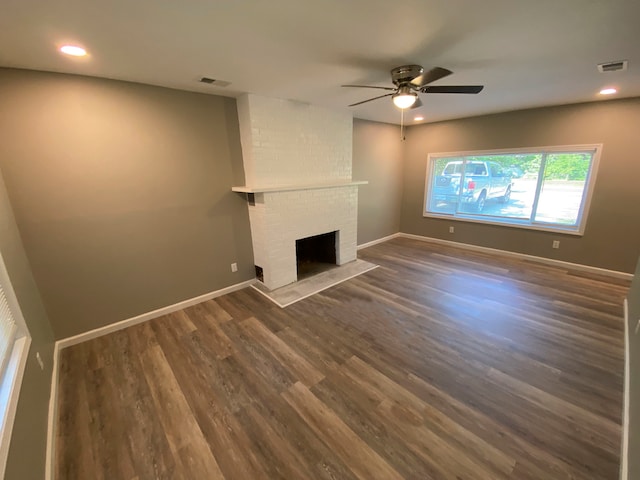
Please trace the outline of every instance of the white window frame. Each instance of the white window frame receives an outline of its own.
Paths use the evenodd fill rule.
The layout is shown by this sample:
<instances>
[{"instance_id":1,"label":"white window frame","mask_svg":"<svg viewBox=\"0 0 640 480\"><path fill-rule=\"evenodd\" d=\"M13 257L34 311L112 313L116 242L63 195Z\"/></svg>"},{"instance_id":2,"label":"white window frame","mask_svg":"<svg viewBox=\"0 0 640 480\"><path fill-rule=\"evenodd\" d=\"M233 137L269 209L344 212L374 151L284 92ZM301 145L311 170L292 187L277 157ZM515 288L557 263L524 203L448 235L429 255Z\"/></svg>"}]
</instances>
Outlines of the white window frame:
<instances>
[{"instance_id":1,"label":"white window frame","mask_svg":"<svg viewBox=\"0 0 640 480\"><path fill-rule=\"evenodd\" d=\"M603 144L583 144L575 145L551 146L485 150L436 153L429 153L427 159L425 181L425 190L423 202L423 217L496 225L566 234L580 236L584 234L599 165L601 153L603 148ZM472 214L435 212L428 211L429 194L432 183L433 166L436 159L450 158L457 159L461 157L474 156L520 154L528 153L544 155L539 172L544 172L544 162L548 154L581 152L582 151L593 151L591 166L587 177L580 210L578 214L577 226L571 226L511 218ZM544 175L539 174L535 200L535 204L537 204Z\"/></svg>"},{"instance_id":2,"label":"white window frame","mask_svg":"<svg viewBox=\"0 0 640 480\"><path fill-rule=\"evenodd\" d=\"M1 254L0 255L0 285L4 291L6 299L17 326L17 330L13 347L9 355L9 359L4 372L0 380L0 479L4 477L19 396L31 342L31 338L25 322Z\"/></svg>"}]
</instances>

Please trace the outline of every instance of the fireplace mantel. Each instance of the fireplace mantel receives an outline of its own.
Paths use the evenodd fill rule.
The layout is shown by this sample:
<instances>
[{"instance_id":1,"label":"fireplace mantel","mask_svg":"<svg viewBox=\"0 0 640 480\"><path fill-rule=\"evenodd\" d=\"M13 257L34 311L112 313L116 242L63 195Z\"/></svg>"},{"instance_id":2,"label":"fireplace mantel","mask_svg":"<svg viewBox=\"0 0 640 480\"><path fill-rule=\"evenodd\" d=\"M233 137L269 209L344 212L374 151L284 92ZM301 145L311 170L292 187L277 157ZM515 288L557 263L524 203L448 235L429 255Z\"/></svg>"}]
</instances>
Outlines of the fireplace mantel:
<instances>
[{"instance_id":1,"label":"fireplace mantel","mask_svg":"<svg viewBox=\"0 0 640 480\"><path fill-rule=\"evenodd\" d=\"M368 181L337 181L329 183L305 184L294 185L290 184L286 185L276 185L260 187L261 186L238 186L232 187L232 191L243 193L256 193L279 192L305 190L323 189L341 187L348 187L368 184Z\"/></svg>"}]
</instances>

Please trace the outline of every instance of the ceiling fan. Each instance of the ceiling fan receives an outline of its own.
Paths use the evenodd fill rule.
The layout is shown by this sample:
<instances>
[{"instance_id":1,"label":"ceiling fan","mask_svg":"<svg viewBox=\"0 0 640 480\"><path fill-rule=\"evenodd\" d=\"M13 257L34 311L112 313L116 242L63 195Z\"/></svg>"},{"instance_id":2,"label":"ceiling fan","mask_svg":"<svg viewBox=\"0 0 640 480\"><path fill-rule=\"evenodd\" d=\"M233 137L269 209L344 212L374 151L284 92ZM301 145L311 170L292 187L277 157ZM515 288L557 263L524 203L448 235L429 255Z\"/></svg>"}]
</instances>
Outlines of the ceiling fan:
<instances>
[{"instance_id":1,"label":"ceiling fan","mask_svg":"<svg viewBox=\"0 0 640 480\"><path fill-rule=\"evenodd\" d=\"M482 91L484 87L480 85L454 86L427 86L431 83L454 73L446 68L437 67L425 72L422 66L416 65L403 65L395 68L391 70L391 76L394 87L369 86L365 85L342 85L342 87L368 88L385 90L393 92L348 105L355 106L385 97L391 96L394 104L400 109L415 108L422 106L418 93L476 94Z\"/></svg>"}]
</instances>

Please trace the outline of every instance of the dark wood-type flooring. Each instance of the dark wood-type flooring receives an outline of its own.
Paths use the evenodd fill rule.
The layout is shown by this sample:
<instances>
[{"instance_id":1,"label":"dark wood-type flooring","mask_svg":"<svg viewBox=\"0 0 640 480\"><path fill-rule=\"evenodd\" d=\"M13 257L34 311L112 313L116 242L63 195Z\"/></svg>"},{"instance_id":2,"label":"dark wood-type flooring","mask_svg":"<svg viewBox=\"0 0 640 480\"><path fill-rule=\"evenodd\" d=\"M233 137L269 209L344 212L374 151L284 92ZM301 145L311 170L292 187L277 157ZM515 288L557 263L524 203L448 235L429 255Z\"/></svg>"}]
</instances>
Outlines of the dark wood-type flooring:
<instances>
[{"instance_id":1,"label":"dark wood-type flooring","mask_svg":"<svg viewBox=\"0 0 640 480\"><path fill-rule=\"evenodd\" d=\"M328 479L452 479L489 480L618 479L624 358L622 306L628 283L499 256L486 255L407 239L398 239L362 250L359 256L381 267L281 310L250 288L62 350L56 447L56 479Z\"/></svg>"}]
</instances>

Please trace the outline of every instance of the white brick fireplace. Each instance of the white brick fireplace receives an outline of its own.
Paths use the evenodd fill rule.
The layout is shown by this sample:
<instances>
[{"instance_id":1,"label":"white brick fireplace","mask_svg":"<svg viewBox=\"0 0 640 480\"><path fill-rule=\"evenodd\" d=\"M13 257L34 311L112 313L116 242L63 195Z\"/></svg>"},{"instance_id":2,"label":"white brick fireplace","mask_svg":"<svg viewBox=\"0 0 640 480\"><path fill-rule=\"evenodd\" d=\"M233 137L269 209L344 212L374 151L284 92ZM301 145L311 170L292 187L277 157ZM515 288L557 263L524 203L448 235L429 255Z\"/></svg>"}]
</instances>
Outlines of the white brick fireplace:
<instances>
[{"instance_id":1,"label":"white brick fireplace","mask_svg":"<svg viewBox=\"0 0 640 480\"><path fill-rule=\"evenodd\" d=\"M248 194L250 218L255 264L262 269L264 285L271 290L297 281L296 254L296 240L336 231L336 264L341 265L356 259L358 186L367 182L352 182L352 117L348 114L296 102L246 94L238 98L238 109L246 184L232 190Z\"/></svg>"}]
</instances>

